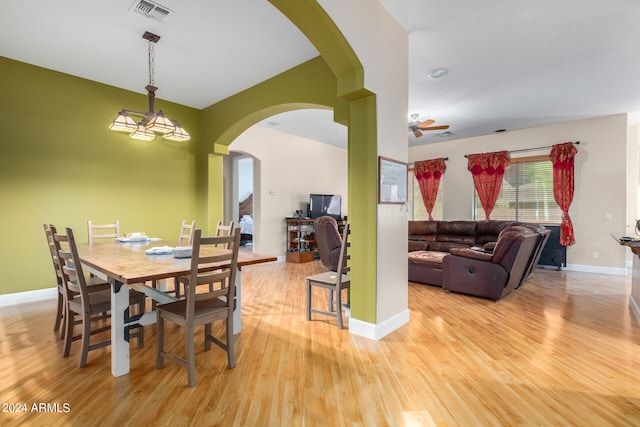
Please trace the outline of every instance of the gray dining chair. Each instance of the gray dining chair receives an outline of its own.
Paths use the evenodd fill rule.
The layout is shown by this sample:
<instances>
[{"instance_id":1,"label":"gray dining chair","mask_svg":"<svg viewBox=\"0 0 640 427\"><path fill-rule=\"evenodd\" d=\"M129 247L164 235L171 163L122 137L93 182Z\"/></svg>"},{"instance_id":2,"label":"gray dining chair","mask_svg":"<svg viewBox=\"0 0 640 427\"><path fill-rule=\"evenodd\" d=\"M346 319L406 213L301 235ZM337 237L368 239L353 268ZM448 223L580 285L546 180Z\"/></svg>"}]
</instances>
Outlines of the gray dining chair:
<instances>
[{"instance_id":1,"label":"gray dining chair","mask_svg":"<svg viewBox=\"0 0 640 427\"><path fill-rule=\"evenodd\" d=\"M186 278L185 299L163 304L157 304L157 359L156 363L157 369L163 369L165 359L187 369L188 385L193 388L196 384L195 365L195 346L194 342L195 328L204 325L204 351L210 350L212 342L227 352L228 367L235 368L235 361L233 331L233 314L235 303L235 283L240 235L240 230L236 229L231 235L215 237L201 237L201 230L195 230L193 240L190 273ZM168 321L184 328L186 336L186 357L184 358L169 353L165 348L165 324ZM212 322L225 319L226 342L212 335ZM203 265L210 265L218 262L220 267L213 271L199 272ZM210 285L224 281L225 286L211 290ZM199 285L206 285L207 290L198 290ZM216 248L215 252L209 252L207 248ZM221 249L227 245L230 249Z\"/></svg>"},{"instance_id":2,"label":"gray dining chair","mask_svg":"<svg viewBox=\"0 0 640 427\"><path fill-rule=\"evenodd\" d=\"M307 287L306 292L307 303L306 312L307 320L311 320L311 313L318 313L337 318L338 326L342 329L344 327L342 311L343 307L342 298L342 290L350 288L350 278L348 274L350 270L348 263L350 256L348 252L350 245L348 241L350 230L348 222L343 229L342 242L336 271L328 271L310 276L306 278ZM323 288L329 290L328 307L326 310L312 306L313 287Z\"/></svg>"}]
</instances>

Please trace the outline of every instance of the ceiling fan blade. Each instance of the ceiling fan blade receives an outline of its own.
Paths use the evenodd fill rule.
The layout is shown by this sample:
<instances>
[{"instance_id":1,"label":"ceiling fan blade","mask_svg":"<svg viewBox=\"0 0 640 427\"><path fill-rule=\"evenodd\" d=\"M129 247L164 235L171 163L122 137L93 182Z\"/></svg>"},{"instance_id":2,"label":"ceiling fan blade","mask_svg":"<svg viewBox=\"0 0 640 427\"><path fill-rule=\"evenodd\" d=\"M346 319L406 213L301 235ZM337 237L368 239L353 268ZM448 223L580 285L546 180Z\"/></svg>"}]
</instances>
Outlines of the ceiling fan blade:
<instances>
[{"instance_id":1,"label":"ceiling fan blade","mask_svg":"<svg viewBox=\"0 0 640 427\"><path fill-rule=\"evenodd\" d=\"M414 129L413 132L414 136L417 138L422 136L424 134L418 129Z\"/></svg>"},{"instance_id":2,"label":"ceiling fan blade","mask_svg":"<svg viewBox=\"0 0 640 427\"><path fill-rule=\"evenodd\" d=\"M421 130L427 131L436 130L444 130L449 128L449 125L441 125L439 126L421 127L417 127Z\"/></svg>"},{"instance_id":3,"label":"ceiling fan blade","mask_svg":"<svg viewBox=\"0 0 640 427\"><path fill-rule=\"evenodd\" d=\"M428 119L416 125L420 128L427 127L436 122L434 121L436 120Z\"/></svg>"}]
</instances>

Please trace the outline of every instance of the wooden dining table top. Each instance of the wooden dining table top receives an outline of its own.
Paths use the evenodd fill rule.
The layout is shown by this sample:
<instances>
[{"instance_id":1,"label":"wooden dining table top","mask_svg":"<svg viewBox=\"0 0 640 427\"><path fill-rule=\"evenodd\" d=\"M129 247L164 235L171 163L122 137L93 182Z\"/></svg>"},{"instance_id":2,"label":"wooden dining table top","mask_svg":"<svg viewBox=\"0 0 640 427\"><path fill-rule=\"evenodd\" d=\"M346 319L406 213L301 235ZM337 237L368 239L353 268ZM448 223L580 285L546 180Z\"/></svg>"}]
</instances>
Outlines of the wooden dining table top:
<instances>
[{"instance_id":1,"label":"wooden dining table top","mask_svg":"<svg viewBox=\"0 0 640 427\"><path fill-rule=\"evenodd\" d=\"M82 263L124 284L131 284L180 276L189 274L191 265L191 258L175 258L172 254L160 255L149 255L144 252L151 248L166 246L170 247L185 246L184 243L162 240L153 240L144 242L100 242L77 244L78 252ZM278 260L275 256L267 256L240 250L238 254L238 268L245 266ZM228 250L221 248L202 246L201 255L212 255ZM211 265L211 269L216 267Z\"/></svg>"}]
</instances>

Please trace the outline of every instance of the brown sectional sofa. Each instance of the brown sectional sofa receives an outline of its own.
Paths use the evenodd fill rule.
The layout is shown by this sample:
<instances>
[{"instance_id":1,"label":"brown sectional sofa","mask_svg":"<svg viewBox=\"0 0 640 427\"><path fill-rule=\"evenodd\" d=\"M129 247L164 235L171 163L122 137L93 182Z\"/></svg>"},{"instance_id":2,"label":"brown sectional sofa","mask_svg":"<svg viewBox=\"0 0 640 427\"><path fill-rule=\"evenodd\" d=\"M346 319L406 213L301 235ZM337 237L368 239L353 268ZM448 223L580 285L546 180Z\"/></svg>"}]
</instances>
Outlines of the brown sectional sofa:
<instances>
[{"instance_id":1,"label":"brown sectional sofa","mask_svg":"<svg viewBox=\"0 0 640 427\"><path fill-rule=\"evenodd\" d=\"M408 245L409 281L440 286L447 290L480 296L496 300L501 298L519 286L532 275L543 248L551 232L542 225L511 221L488 220L484 221L409 221L409 240Z\"/></svg>"},{"instance_id":2,"label":"brown sectional sofa","mask_svg":"<svg viewBox=\"0 0 640 427\"><path fill-rule=\"evenodd\" d=\"M429 251L448 252L453 248L462 248L476 246L483 246L488 243L497 242L499 233L507 226L521 224L515 221L488 220L480 221L409 221L408 227L409 251Z\"/></svg>"}]
</instances>

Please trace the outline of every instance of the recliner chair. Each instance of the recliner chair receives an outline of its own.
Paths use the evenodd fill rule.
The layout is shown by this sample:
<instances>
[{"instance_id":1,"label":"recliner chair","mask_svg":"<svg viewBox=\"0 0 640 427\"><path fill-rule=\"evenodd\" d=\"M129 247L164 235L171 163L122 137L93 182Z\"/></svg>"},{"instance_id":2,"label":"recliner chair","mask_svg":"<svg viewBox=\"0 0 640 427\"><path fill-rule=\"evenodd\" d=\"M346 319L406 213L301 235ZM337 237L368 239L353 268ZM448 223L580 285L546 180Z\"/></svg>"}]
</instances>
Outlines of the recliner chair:
<instances>
[{"instance_id":1,"label":"recliner chair","mask_svg":"<svg viewBox=\"0 0 640 427\"><path fill-rule=\"evenodd\" d=\"M332 271L337 271L340 255L342 242L342 238L339 232L336 220L329 216L323 216L314 220L314 228L318 250L321 262L327 268Z\"/></svg>"},{"instance_id":2,"label":"recliner chair","mask_svg":"<svg viewBox=\"0 0 640 427\"><path fill-rule=\"evenodd\" d=\"M519 285L525 277L532 256L537 248L539 235L528 228L517 226L509 226L502 231L493 252L489 253L480 252L469 248L455 248L450 250L450 254L443 259L443 289L451 291L487 298L497 301L508 294Z\"/></svg>"}]
</instances>

